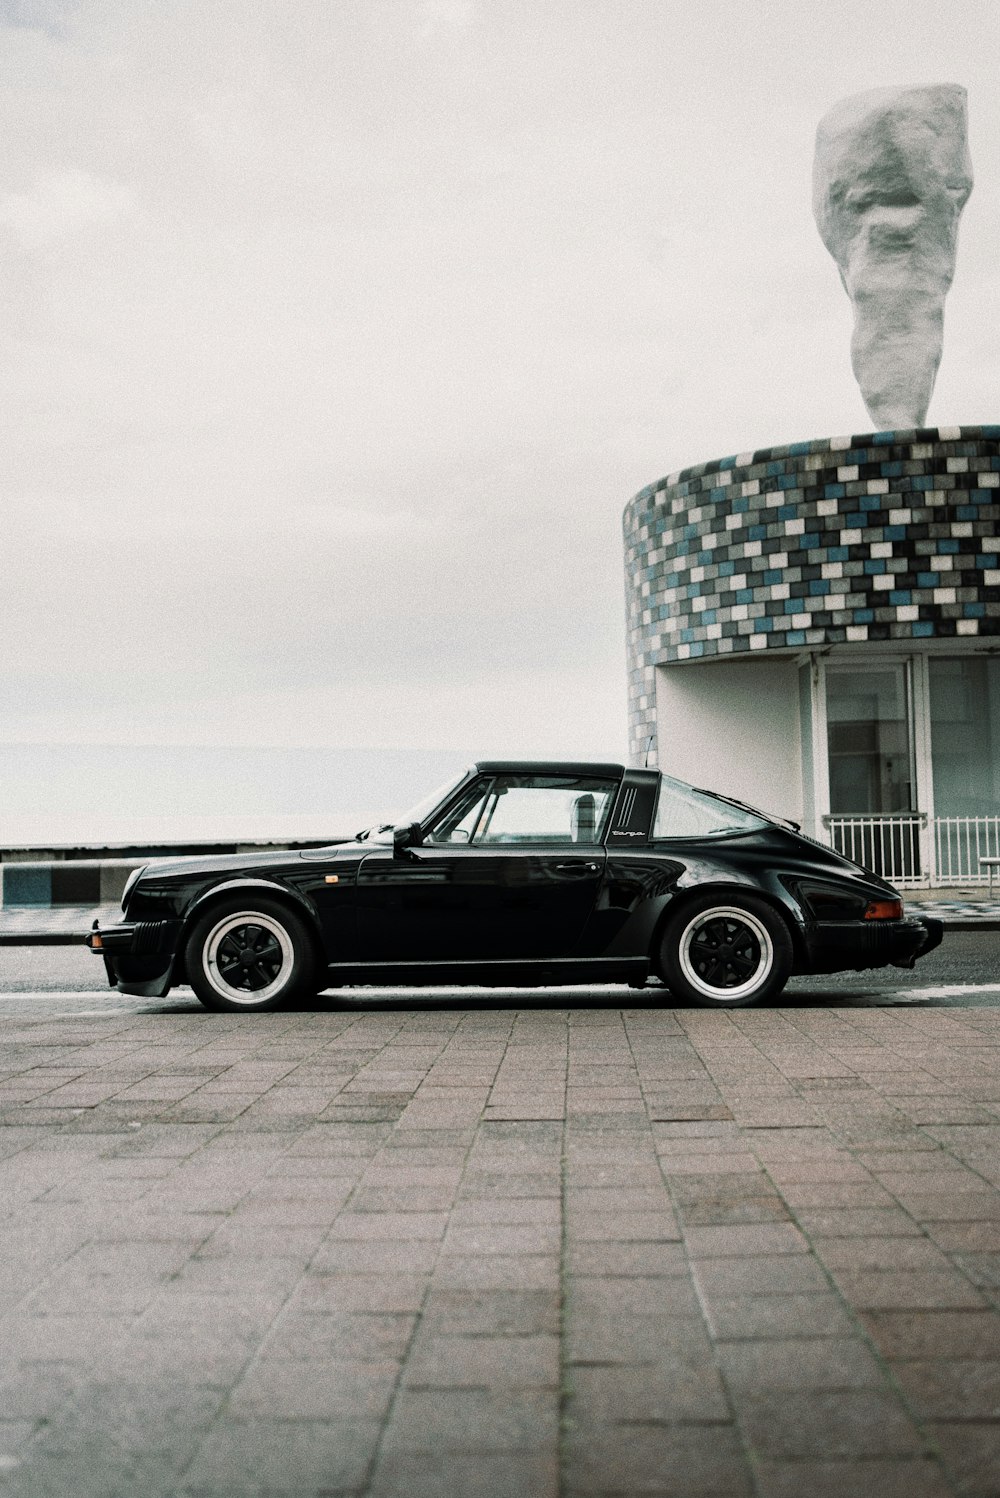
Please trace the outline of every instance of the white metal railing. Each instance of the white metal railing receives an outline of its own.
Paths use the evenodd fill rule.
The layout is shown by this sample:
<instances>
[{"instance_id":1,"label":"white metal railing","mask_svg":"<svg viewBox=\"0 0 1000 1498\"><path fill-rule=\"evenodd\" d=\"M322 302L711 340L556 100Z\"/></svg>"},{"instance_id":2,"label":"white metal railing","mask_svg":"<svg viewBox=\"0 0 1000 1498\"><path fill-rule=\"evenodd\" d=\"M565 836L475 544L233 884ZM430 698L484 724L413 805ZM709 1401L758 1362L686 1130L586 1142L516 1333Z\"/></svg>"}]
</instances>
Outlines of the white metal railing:
<instances>
[{"instance_id":1,"label":"white metal railing","mask_svg":"<svg viewBox=\"0 0 1000 1498\"><path fill-rule=\"evenodd\" d=\"M1000 878L1000 816L938 817L929 820L925 813L915 812L874 816L827 815L822 818L828 841L836 850L900 887L927 885L947 887L990 885ZM988 860L994 860L992 880Z\"/></svg>"},{"instance_id":2,"label":"white metal railing","mask_svg":"<svg viewBox=\"0 0 1000 1498\"><path fill-rule=\"evenodd\" d=\"M936 882L945 885L974 885L991 883L989 868L982 860L1000 858L1000 816L977 816L973 817L940 817L934 819L934 849Z\"/></svg>"},{"instance_id":3,"label":"white metal railing","mask_svg":"<svg viewBox=\"0 0 1000 1498\"><path fill-rule=\"evenodd\" d=\"M927 817L925 813L914 812L876 816L825 815L823 819L831 845L840 853L878 874L897 886L928 884L930 871L926 838Z\"/></svg>"}]
</instances>

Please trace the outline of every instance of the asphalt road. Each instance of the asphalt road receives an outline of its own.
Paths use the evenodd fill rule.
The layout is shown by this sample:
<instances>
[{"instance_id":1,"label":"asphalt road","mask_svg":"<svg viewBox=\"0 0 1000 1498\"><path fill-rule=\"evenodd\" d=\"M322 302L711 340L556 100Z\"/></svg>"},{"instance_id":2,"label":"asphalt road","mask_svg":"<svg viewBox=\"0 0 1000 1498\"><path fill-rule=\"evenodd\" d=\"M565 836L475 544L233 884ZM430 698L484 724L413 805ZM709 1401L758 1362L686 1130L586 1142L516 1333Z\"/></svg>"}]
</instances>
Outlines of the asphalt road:
<instances>
[{"instance_id":1,"label":"asphalt road","mask_svg":"<svg viewBox=\"0 0 1000 1498\"><path fill-rule=\"evenodd\" d=\"M896 968L793 979L778 1000L779 1008L803 1004L874 1005L929 1002L955 1007L1000 1005L1000 932L948 932L942 945L910 971ZM0 1013L23 1013L26 1003L46 1010L56 1000L61 1010L116 1011L124 1008L131 1012L201 1009L188 988L173 990L166 1000L142 1000L107 989L102 964L82 946L0 947ZM662 1004L667 995L656 986L638 992L617 984L560 989L348 989L315 1002L312 1008L337 1007L446 1009L478 1002L496 1008L632 1008Z\"/></svg>"}]
</instances>

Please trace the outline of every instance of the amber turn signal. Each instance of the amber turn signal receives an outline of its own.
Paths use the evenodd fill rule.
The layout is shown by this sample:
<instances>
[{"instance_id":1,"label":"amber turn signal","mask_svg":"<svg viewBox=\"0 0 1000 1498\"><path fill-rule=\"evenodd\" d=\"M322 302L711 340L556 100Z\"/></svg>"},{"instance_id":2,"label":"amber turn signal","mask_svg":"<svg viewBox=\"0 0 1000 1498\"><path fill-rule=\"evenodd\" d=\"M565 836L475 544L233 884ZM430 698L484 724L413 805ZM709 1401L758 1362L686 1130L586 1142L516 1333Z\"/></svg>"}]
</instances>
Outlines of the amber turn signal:
<instances>
[{"instance_id":1,"label":"amber turn signal","mask_svg":"<svg viewBox=\"0 0 1000 1498\"><path fill-rule=\"evenodd\" d=\"M865 920L899 919L903 914L903 905L901 900L877 900L868 903L864 916Z\"/></svg>"},{"instance_id":2,"label":"amber turn signal","mask_svg":"<svg viewBox=\"0 0 1000 1498\"><path fill-rule=\"evenodd\" d=\"M103 944L101 936L99 932L95 931L92 935L90 941L91 949L95 951L103 949Z\"/></svg>"},{"instance_id":3,"label":"amber turn signal","mask_svg":"<svg viewBox=\"0 0 1000 1498\"><path fill-rule=\"evenodd\" d=\"M339 883L339 876L335 875L326 875L324 881L328 885Z\"/></svg>"}]
</instances>

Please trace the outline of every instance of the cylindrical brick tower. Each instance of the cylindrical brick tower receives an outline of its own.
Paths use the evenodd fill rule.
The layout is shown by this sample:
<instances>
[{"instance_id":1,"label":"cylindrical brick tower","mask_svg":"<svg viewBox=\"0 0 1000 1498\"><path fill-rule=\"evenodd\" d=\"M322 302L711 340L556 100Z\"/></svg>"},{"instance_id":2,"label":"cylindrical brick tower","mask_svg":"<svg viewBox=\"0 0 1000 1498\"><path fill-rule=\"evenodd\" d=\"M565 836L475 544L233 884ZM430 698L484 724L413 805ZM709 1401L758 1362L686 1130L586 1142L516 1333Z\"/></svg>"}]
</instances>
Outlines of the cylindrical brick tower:
<instances>
[{"instance_id":1,"label":"cylindrical brick tower","mask_svg":"<svg viewBox=\"0 0 1000 1498\"><path fill-rule=\"evenodd\" d=\"M630 756L805 821L821 837L838 817L874 821L910 817L924 837L936 818L1000 815L1000 679L993 685L1000 624L1000 425L899 431L815 440L717 459L679 472L641 491L626 508L624 519L628 633ZM898 877L928 878L943 873L925 848ZM961 764L957 748L970 733L981 740L977 764ZM963 872L978 877L979 865L971 853Z\"/></svg>"}]
</instances>

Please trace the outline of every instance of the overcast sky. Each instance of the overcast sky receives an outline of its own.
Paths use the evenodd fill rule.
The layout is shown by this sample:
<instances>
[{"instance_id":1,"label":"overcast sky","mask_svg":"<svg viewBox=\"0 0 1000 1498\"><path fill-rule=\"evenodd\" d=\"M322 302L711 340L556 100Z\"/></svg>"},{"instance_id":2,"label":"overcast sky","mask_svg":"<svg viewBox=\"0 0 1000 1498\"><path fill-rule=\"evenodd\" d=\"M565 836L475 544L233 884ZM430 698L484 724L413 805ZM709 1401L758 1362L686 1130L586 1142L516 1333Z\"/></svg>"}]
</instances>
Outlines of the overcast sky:
<instances>
[{"instance_id":1,"label":"overcast sky","mask_svg":"<svg viewBox=\"0 0 1000 1498\"><path fill-rule=\"evenodd\" d=\"M955 81L968 87L975 188L964 216L932 423L1000 421L1000 87L1000 9L993 0L808 3L803 0L72 0L0 0L0 253L2 257L0 663L0 741L358 745L621 756L626 743L621 511L634 491L681 465L765 445L870 428L849 364L850 307L811 218L810 179L816 122L843 94L886 84Z\"/></svg>"}]
</instances>

